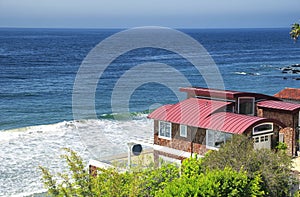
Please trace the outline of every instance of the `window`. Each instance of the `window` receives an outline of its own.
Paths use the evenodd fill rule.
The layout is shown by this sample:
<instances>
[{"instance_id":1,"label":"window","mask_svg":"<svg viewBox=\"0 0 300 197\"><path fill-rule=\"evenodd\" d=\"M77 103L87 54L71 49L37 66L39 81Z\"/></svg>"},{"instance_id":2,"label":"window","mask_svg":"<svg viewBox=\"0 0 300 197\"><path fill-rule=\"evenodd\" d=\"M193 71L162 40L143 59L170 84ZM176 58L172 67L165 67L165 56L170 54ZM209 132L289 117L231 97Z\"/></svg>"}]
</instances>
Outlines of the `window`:
<instances>
[{"instance_id":1,"label":"window","mask_svg":"<svg viewBox=\"0 0 300 197\"><path fill-rule=\"evenodd\" d=\"M180 136L183 137L187 137L187 126L185 125L180 125Z\"/></svg>"},{"instance_id":2,"label":"window","mask_svg":"<svg viewBox=\"0 0 300 197\"><path fill-rule=\"evenodd\" d=\"M250 97L240 97L242 98L238 98L238 112L239 114L254 115L254 98Z\"/></svg>"},{"instance_id":3,"label":"window","mask_svg":"<svg viewBox=\"0 0 300 197\"><path fill-rule=\"evenodd\" d=\"M279 142L284 142L284 134L283 133L279 133ZM299 143L300 143L300 142L299 141Z\"/></svg>"},{"instance_id":4,"label":"window","mask_svg":"<svg viewBox=\"0 0 300 197\"><path fill-rule=\"evenodd\" d=\"M298 125L300 128L300 112L299 110L298 121Z\"/></svg>"},{"instance_id":5,"label":"window","mask_svg":"<svg viewBox=\"0 0 300 197\"><path fill-rule=\"evenodd\" d=\"M261 124L253 128L253 135L264 133L271 132L273 131L273 123L265 123Z\"/></svg>"},{"instance_id":6,"label":"window","mask_svg":"<svg viewBox=\"0 0 300 197\"><path fill-rule=\"evenodd\" d=\"M171 123L162 121L159 121L159 137L164 138L171 139Z\"/></svg>"},{"instance_id":7,"label":"window","mask_svg":"<svg viewBox=\"0 0 300 197\"><path fill-rule=\"evenodd\" d=\"M216 148L218 148L232 137L232 134L218 131L210 130L206 130L206 146Z\"/></svg>"}]
</instances>

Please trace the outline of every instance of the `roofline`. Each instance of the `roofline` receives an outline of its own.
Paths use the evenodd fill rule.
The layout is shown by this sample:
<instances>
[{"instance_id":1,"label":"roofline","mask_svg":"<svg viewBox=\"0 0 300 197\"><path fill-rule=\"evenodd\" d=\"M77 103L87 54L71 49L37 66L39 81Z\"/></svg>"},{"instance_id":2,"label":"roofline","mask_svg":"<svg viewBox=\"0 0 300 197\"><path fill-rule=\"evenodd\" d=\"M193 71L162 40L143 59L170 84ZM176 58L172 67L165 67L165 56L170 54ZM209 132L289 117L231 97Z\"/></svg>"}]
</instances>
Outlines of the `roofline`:
<instances>
[{"instance_id":1,"label":"roofline","mask_svg":"<svg viewBox=\"0 0 300 197\"><path fill-rule=\"evenodd\" d=\"M234 100L239 97L248 97L246 96L252 97L256 97L259 99L265 99L272 100L281 101L281 99L273 96L258 93L246 92L241 92L229 90L223 90L210 88L194 87L182 87L178 89L182 92L185 92L194 94L195 96L199 96L211 98L217 98L227 100Z\"/></svg>"},{"instance_id":2,"label":"roofline","mask_svg":"<svg viewBox=\"0 0 300 197\"><path fill-rule=\"evenodd\" d=\"M245 130L245 131L252 127L256 126L263 123L270 122L274 123L283 128L284 128L287 126L278 120L270 118L265 118L260 120L259 120L256 122L252 124L246 129Z\"/></svg>"},{"instance_id":3,"label":"roofline","mask_svg":"<svg viewBox=\"0 0 300 197\"><path fill-rule=\"evenodd\" d=\"M233 134L242 134L249 129L254 127L260 124L264 123L271 122L276 124L282 128L285 128L286 126L286 125L279 121L275 119L265 118L264 119L258 120L252 124L247 127L248 128L244 129L244 132L242 133L232 133ZM186 125L188 126L197 128L206 129L210 129L208 128L200 127L196 127L191 125ZM152 118L149 118L157 121L166 121L164 120L156 119ZM227 133L231 133L229 132L223 130L218 130L218 131ZM181 123L171 122L170 123L175 124L179 124Z\"/></svg>"},{"instance_id":4,"label":"roofline","mask_svg":"<svg viewBox=\"0 0 300 197\"><path fill-rule=\"evenodd\" d=\"M300 99L300 90L299 88L285 87L285 88L275 94L274 93L274 97L282 99L284 99L292 101L298 101L299 103ZM297 94L290 95L290 91L295 91L293 92ZM299 93L296 93L297 92Z\"/></svg>"},{"instance_id":5,"label":"roofline","mask_svg":"<svg viewBox=\"0 0 300 197\"><path fill-rule=\"evenodd\" d=\"M284 109L280 109L272 108L261 106L256 106L259 108L268 109L270 111L283 111L287 112L296 113L299 109L300 111L300 107L297 108L292 110Z\"/></svg>"}]
</instances>

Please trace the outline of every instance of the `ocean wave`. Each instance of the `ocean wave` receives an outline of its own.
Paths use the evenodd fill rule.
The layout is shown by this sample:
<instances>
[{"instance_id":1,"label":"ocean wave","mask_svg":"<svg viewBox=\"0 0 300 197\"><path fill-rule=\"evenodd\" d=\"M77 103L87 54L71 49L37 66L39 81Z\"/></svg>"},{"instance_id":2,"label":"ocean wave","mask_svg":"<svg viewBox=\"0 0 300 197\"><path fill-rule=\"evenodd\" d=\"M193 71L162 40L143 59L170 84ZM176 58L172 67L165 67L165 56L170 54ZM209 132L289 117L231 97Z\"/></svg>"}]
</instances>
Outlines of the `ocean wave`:
<instances>
[{"instance_id":1,"label":"ocean wave","mask_svg":"<svg viewBox=\"0 0 300 197\"><path fill-rule=\"evenodd\" d=\"M60 122L55 124L33 126L0 131L0 170L2 173L0 177L0 186L1 184L0 196L23 196L24 192L37 193L44 188L40 180L41 175L37 169L39 165L49 168L53 173L62 172L64 164L60 158L62 152L61 148L67 147L79 153L86 163L90 158L97 159L106 159L114 155L127 153L127 143L131 139L136 139L136 137L147 138L153 137L153 125L152 121L146 118L147 114L138 113L139 118L127 120L103 119L77 120Z\"/></svg>"},{"instance_id":2,"label":"ocean wave","mask_svg":"<svg viewBox=\"0 0 300 197\"><path fill-rule=\"evenodd\" d=\"M35 191L33 192L26 192L13 195L10 197L45 197L49 196L47 195L47 191L46 189L42 189L40 190Z\"/></svg>"},{"instance_id":3,"label":"ocean wave","mask_svg":"<svg viewBox=\"0 0 300 197\"><path fill-rule=\"evenodd\" d=\"M149 115L148 114L152 112L154 110L143 110L145 111L138 112L122 113L116 113L104 114L100 114L98 117L101 119L109 119L122 120L126 119L125 120L129 118L130 119L138 119L145 118Z\"/></svg>"},{"instance_id":4,"label":"ocean wave","mask_svg":"<svg viewBox=\"0 0 300 197\"><path fill-rule=\"evenodd\" d=\"M234 74L241 75L247 75L258 76L261 74L256 72L255 73L249 72L234 72Z\"/></svg>"}]
</instances>

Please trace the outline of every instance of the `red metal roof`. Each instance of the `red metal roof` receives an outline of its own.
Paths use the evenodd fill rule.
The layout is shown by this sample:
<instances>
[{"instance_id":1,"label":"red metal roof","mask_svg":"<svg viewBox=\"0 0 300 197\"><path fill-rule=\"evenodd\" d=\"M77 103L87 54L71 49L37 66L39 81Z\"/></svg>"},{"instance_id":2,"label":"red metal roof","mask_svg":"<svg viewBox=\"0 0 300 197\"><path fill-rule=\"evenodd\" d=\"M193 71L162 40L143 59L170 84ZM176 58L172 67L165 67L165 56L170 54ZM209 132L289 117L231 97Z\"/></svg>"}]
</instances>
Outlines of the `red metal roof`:
<instances>
[{"instance_id":1,"label":"red metal roof","mask_svg":"<svg viewBox=\"0 0 300 197\"><path fill-rule=\"evenodd\" d=\"M148 118L167 121L180 124L184 124L197 127L198 126L204 122L205 118L217 110L229 104L231 104L230 102L216 101L209 100L205 99L190 98L176 104L163 106L152 112L148 117Z\"/></svg>"},{"instance_id":2,"label":"red metal roof","mask_svg":"<svg viewBox=\"0 0 300 197\"><path fill-rule=\"evenodd\" d=\"M202 99L191 98L178 103L173 105L169 105L163 106L152 112L148 117L148 118L181 124L202 128L216 130L231 133L240 134L246 131L250 127L263 122L271 121L271 120L264 118L231 113L220 110L226 106L231 104L231 102L214 101L210 100Z\"/></svg>"},{"instance_id":3,"label":"red metal roof","mask_svg":"<svg viewBox=\"0 0 300 197\"><path fill-rule=\"evenodd\" d=\"M276 94L273 96L283 99L296 100L300 100L300 89L298 88L286 88Z\"/></svg>"},{"instance_id":4,"label":"red metal roof","mask_svg":"<svg viewBox=\"0 0 300 197\"><path fill-rule=\"evenodd\" d=\"M210 124L208 125L205 124L201 126L205 127L203 128L209 129L226 132L229 133L237 134L241 134L245 132L249 128L262 123L271 121L271 120L264 118L252 116L250 116L238 114L226 112L221 112L217 113L211 115L210 121L205 122Z\"/></svg>"},{"instance_id":5,"label":"red metal roof","mask_svg":"<svg viewBox=\"0 0 300 197\"><path fill-rule=\"evenodd\" d=\"M290 111L292 111L300 109L300 104L290 103L281 101L277 101L267 100L266 101L262 101L257 103L257 105L258 107L274 109Z\"/></svg>"}]
</instances>

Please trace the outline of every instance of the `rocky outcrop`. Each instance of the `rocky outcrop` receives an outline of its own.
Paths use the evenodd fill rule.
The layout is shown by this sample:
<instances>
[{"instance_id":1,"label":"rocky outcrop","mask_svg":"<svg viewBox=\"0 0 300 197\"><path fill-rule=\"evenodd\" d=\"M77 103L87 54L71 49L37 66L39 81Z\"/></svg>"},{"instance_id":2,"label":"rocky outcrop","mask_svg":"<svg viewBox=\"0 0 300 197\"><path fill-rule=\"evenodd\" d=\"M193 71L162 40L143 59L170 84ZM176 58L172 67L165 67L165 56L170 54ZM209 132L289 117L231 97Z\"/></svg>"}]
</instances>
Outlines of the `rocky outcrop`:
<instances>
[{"instance_id":1,"label":"rocky outcrop","mask_svg":"<svg viewBox=\"0 0 300 197\"><path fill-rule=\"evenodd\" d=\"M295 65L291 65L286 67L281 68L282 73L296 74L300 74L300 64L293 64Z\"/></svg>"}]
</instances>

